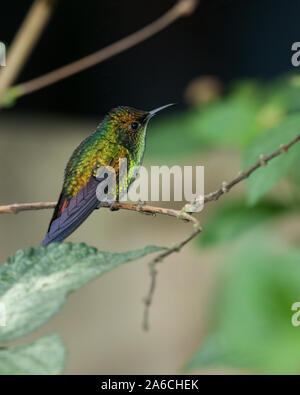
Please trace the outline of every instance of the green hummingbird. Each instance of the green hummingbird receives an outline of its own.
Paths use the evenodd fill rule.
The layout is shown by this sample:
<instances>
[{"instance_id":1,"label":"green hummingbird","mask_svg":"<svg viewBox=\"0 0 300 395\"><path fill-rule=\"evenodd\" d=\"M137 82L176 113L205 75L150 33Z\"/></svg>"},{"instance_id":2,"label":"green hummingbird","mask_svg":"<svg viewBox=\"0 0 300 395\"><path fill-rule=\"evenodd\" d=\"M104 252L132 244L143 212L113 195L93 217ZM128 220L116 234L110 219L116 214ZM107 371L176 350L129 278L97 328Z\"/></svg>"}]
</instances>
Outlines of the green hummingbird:
<instances>
[{"instance_id":1,"label":"green hummingbird","mask_svg":"<svg viewBox=\"0 0 300 395\"><path fill-rule=\"evenodd\" d=\"M68 162L65 170L63 186L45 237L42 244L46 246L52 242L62 241L78 228L94 210L101 207L101 201L97 199L96 191L103 178L97 177L97 168L111 166L116 174L116 190L118 190L118 178L120 159L127 159L127 189L134 180L136 175L131 169L139 167L142 163L145 150L146 131L149 120L158 112L172 105L169 104L150 111L144 111L125 106L121 106L111 110L100 123L94 133L83 140L73 153Z\"/></svg>"}]
</instances>

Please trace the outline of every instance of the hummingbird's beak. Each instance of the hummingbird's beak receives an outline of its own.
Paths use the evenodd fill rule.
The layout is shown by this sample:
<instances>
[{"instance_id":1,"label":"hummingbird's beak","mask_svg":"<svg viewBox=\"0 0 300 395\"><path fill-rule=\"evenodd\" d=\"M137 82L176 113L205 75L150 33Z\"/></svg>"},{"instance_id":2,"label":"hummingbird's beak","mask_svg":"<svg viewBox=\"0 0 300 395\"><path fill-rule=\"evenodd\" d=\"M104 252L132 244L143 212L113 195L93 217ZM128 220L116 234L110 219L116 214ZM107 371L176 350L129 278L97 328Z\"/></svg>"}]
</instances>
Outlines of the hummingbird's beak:
<instances>
[{"instance_id":1,"label":"hummingbird's beak","mask_svg":"<svg viewBox=\"0 0 300 395\"><path fill-rule=\"evenodd\" d=\"M149 112L146 118L147 121L151 119L154 115L162 110L174 105L176 104L174 103L170 103L172 104L168 104L155 109L150 111Z\"/></svg>"}]
</instances>

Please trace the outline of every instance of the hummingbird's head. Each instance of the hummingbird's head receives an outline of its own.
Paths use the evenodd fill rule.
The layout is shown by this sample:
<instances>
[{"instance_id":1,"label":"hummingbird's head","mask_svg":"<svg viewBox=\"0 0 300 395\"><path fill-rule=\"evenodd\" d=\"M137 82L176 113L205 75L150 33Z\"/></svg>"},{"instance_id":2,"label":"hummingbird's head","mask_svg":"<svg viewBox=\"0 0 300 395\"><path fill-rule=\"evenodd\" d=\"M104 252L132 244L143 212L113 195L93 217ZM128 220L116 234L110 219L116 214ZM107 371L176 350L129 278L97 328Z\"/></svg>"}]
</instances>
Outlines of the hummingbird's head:
<instances>
[{"instance_id":1,"label":"hummingbird's head","mask_svg":"<svg viewBox=\"0 0 300 395\"><path fill-rule=\"evenodd\" d=\"M124 146L129 149L133 147L139 146L145 140L147 125L150 119L159 111L172 105L171 103L167 105L151 111L146 111L140 110L125 106L121 106L114 109L110 111L106 118L106 120L108 127L120 143Z\"/></svg>"}]
</instances>

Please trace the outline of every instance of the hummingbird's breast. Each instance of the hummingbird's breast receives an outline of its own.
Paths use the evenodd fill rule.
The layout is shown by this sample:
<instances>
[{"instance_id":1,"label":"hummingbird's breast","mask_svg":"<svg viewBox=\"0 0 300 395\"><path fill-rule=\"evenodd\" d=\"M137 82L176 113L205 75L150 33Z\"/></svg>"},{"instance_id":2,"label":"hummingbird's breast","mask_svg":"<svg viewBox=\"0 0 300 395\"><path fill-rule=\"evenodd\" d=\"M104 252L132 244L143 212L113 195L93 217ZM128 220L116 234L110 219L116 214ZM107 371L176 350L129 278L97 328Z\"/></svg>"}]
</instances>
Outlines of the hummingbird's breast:
<instances>
[{"instance_id":1,"label":"hummingbird's breast","mask_svg":"<svg viewBox=\"0 0 300 395\"><path fill-rule=\"evenodd\" d=\"M96 176L98 169L102 166L109 166L114 168L118 176L119 173L120 159L127 159L127 189L136 177L138 170L142 163L145 149L145 136L142 136L136 144L129 149L106 136L102 138L94 138L98 136L92 136L85 140L74 152L69 161L65 171L64 190L66 198L70 199L76 195L88 182L91 176Z\"/></svg>"},{"instance_id":2,"label":"hummingbird's breast","mask_svg":"<svg viewBox=\"0 0 300 395\"><path fill-rule=\"evenodd\" d=\"M130 184L134 181L138 173L139 169L142 164L145 150L145 133L139 141L138 141L136 146L131 150L130 151L129 155L128 174L128 180L127 184L129 189Z\"/></svg>"}]
</instances>

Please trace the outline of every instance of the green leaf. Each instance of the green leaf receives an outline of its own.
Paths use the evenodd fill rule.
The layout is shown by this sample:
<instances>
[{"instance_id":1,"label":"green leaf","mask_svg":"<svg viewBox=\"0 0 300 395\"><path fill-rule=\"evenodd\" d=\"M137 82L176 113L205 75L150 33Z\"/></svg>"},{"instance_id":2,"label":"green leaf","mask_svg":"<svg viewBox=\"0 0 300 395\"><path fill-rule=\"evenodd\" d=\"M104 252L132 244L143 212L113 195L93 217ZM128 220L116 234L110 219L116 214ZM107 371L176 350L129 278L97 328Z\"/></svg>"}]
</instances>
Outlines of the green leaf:
<instances>
[{"instance_id":1,"label":"green leaf","mask_svg":"<svg viewBox=\"0 0 300 395\"><path fill-rule=\"evenodd\" d=\"M225 206L218 210L205 226L205 231L199 241L202 246L208 247L220 243L224 243L233 240L242 236L247 232L251 231L255 227L266 223L266 221L275 217L285 211L286 207L279 203L270 201L268 202L263 202L253 207L247 207L244 203L238 202Z\"/></svg>"},{"instance_id":2,"label":"green leaf","mask_svg":"<svg viewBox=\"0 0 300 395\"><path fill-rule=\"evenodd\" d=\"M287 154L283 154L273 159L265 166L263 166L255 171L255 173L251 175L247 181L248 198L248 202L252 205L256 203L273 187L282 179L295 164L300 155L300 144L297 144L289 150ZM267 133L259 137L255 141L247 150L244 157L244 167L247 168L251 166L259 160L260 155L267 155L279 148L281 144L285 144L295 137L299 133L300 115L299 114L289 116L277 126L273 128Z\"/></svg>"},{"instance_id":3,"label":"green leaf","mask_svg":"<svg viewBox=\"0 0 300 395\"><path fill-rule=\"evenodd\" d=\"M211 332L198 351L187 364L187 368L196 368L220 365L251 369L261 373L300 373L300 328L292 325L292 316L296 313L292 309L292 305L296 302L300 302L300 250L280 246L279 240L269 240L266 236L266 230L262 232L256 232L241 243L236 252L228 258L226 275L221 278L219 290L210 320L211 324Z\"/></svg>"},{"instance_id":4,"label":"green leaf","mask_svg":"<svg viewBox=\"0 0 300 395\"><path fill-rule=\"evenodd\" d=\"M5 307L6 326L0 326L0 342L6 342L29 333L43 324L54 314L58 312L66 300L66 296L91 280L124 263L138 259L148 254L161 250L161 247L149 246L142 249L119 253L103 252L82 243L75 244L69 243L53 243L46 247L29 248L17 251L0 269L0 305Z\"/></svg>"},{"instance_id":5,"label":"green leaf","mask_svg":"<svg viewBox=\"0 0 300 395\"><path fill-rule=\"evenodd\" d=\"M299 73L290 73L290 74L282 76L266 84L265 91L268 96L268 100L275 102L280 103L285 110L290 112L295 111L300 111L300 77Z\"/></svg>"},{"instance_id":6,"label":"green leaf","mask_svg":"<svg viewBox=\"0 0 300 395\"><path fill-rule=\"evenodd\" d=\"M259 88L255 82L251 81L243 81L236 85L236 86L229 95L217 101L212 103L202 110L198 115L197 126L194 130L195 135L215 146L236 146L238 147L246 145L250 139L260 131L261 127L258 116L261 108L261 93Z\"/></svg>"},{"instance_id":7,"label":"green leaf","mask_svg":"<svg viewBox=\"0 0 300 395\"><path fill-rule=\"evenodd\" d=\"M199 123L199 130L201 130L201 135L213 142L217 142L217 145L223 144L232 144L239 145L243 143L243 141L248 139L248 135L253 133L252 129L254 124L257 111L255 107L251 103L246 100L238 100L235 98L228 98L215 104L203 114Z\"/></svg>"},{"instance_id":8,"label":"green leaf","mask_svg":"<svg viewBox=\"0 0 300 395\"><path fill-rule=\"evenodd\" d=\"M66 351L63 343L59 335L53 334L39 339L31 344L4 349L0 350L0 375L56 375L62 373L65 363Z\"/></svg>"},{"instance_id":9,"label":"green leaf","mask_svg":"<svg viewBox=\"0 0 300 395\"><path fill-rule=\"evenodd\" d=\"M249 368L251 365L249 360L243 360L242 357L232 353L228 346L226 342L222 341L222 336L217 333L208 337L204 342L201 347L191 358L183 367L183 371L204 368L210 366L218 367L219 366L225 366Z\"/></svg>"}]
</instances>

